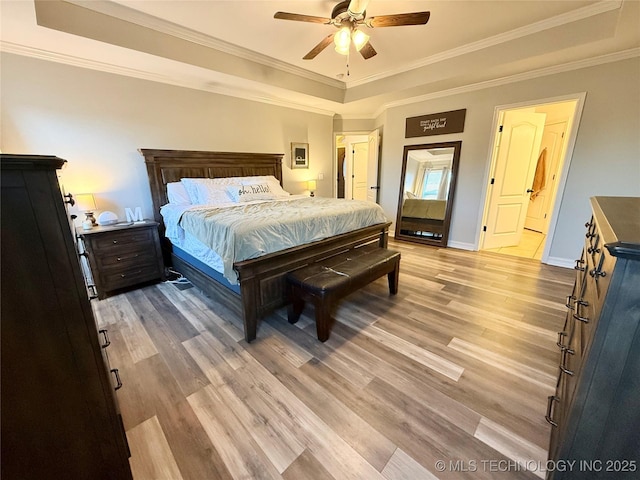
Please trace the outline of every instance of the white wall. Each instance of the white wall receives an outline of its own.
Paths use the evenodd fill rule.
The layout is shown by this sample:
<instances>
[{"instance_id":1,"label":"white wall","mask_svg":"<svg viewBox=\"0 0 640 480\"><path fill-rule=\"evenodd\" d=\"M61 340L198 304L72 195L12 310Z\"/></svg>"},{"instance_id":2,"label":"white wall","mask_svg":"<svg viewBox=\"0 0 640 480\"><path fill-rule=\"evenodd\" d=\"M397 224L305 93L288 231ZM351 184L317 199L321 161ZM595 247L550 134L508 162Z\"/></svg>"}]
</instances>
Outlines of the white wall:
<instances>
[{"instance_id":1,"label":"white wall","mask_svg":"<svg viewBox=\"0 0 640 480\"><path fill-rule=\"evenodd\" d=\"M77 193L95 193L99 211L111 210L124 219L124 207L141 206L146 218L152 218L152 206L145 165L138 148L203 150L250 152L285 153L283 164L284 188L293 193L303 193L306 189L306 180L316 178L318 172L325 172L325 181L317 181L317 195L331 196L332 148L333 117L254 102L200 91L63 65L10 54L2 54L0 150L4 153L19 153L56 155L69 161L63 172L65 190ZM310 143L310 169L290 169L290 142Z\"/></svg>"},{"instance_id":2,"label":"white wall","mask_svg":"<svg viewBox=\"0 0 640 480\"><path fill-rule=\"evenodd\" d=\"M381 203L388 217L395 219L404 145L462 140L461 158L452 216L452 223L449 240L450 244L469 247L475 246L479 231L478 222L483 210L486 175L490 160L490 139L495 107L586 92L586 99L557 225L550 252L550 258L572 260L580 253L583 236L583 226L590 213L589 197L601 195L624 196L640 196L640 58L631 59L510 84L392 108L377 120L377 125L384 124L381 179ZM464 133L404 139L405 118L467 108Z\"/></svg>"},{"instance_id":3,"label":"white wall","mask_svg":"<svg viewBox=\"0 0 640 480\"><path fill-rule=\"evenodd\" d=\"M318 181L317 194L331 197L333 129L339 124L341 131L364 127L380 128L382 141L380 201L389 219L395 220L404 145L463 140L450 237L451 245L474 246L478 236L479 220L483 206L494 107L584 92L588 92L550 254L554 258L571 260L580 252L583 226L589 214L589 197L597 195L640 195L640 59L636 58L388 109L373 121L352 120L335 123L332 117L78 68L9 54L2 54L0 149L6 153L55 154L69 161L64 180L70 191L96 192L99 210L109 209L123 216L124 207L141 205L145 216L151 217L151 203L144 164L137 148L156 148L284 153L284 187L293 193L301 193L306 187L303 182L325 172L325 181ZM404 139L406 117L467 108L464 133ZM310 143L310 170L290 170L290 142Z\"/></svg>"}]
</instances>

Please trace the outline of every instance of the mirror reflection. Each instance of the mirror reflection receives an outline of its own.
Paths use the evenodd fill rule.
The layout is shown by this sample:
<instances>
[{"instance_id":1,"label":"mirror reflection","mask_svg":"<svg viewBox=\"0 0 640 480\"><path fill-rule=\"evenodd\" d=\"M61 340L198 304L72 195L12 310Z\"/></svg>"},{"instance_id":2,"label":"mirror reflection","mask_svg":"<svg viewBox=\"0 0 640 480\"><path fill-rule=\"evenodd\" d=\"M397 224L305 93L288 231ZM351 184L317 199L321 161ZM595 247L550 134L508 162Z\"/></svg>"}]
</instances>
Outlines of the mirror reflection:
<instances>
[{"instance_id":1,"label":"mirror reflection","mask_svg":"<svg viewBox=\"0 0 640 480\"><path fill-rule=\"evenodd\" d=\"M448 235L451 209L461 142L448 142L422 145L405 146L396 227L395 238L445 246Z\"/></svg>"}]
</instances>

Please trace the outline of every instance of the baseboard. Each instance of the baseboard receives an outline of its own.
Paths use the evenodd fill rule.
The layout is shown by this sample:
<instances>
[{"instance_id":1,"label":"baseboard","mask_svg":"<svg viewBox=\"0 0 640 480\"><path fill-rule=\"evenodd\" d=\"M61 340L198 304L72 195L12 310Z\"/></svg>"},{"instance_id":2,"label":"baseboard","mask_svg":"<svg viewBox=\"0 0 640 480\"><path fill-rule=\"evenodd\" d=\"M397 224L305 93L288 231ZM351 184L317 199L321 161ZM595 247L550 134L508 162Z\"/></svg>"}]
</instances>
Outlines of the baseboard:
<instances>
[{"instance_id":1,"label":"baseboard","mask_svg":"<svg viewBox=\"0 0 640 480\"><path fill-rule=\"evenodd\" d=\"M447 243L448 248L449 247L454 248L471 251L475 251L477 250L474 244L463 242L458 242L449 240Z\"/></svg>"},{"instance_id":2,"label":"baseboard","mask_svg":"<svg viewBox=\"0 0 640 480\"><path fill-rule=\"evenodd\" d=\"M548 257L545 263L550 265L555 266L573 269L575 265L575 260L558 257Z\"/></svg>"}]
</instances>

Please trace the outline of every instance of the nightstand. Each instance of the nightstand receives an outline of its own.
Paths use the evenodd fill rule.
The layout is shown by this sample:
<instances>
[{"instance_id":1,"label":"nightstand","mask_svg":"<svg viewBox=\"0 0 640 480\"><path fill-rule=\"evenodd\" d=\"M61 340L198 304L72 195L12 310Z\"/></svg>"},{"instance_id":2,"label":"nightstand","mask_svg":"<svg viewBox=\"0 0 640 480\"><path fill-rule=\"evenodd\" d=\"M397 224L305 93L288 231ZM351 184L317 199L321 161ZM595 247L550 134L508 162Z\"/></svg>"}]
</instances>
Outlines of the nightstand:
<instances>
[{"instance_id":1,"label":"nightstand","mask_svg":"<svg viewBox=\"0 0 640 480\"><path fill-rule=\"evenodd\" d=\"M98 226L86 231L80 227L76 231L84 246L99 299L104 299L109 293L151 281L164 279L164 267L159 238L158 223L151 221L140 223L135 223L126 225Z\"/></svg>"}]
</instances>

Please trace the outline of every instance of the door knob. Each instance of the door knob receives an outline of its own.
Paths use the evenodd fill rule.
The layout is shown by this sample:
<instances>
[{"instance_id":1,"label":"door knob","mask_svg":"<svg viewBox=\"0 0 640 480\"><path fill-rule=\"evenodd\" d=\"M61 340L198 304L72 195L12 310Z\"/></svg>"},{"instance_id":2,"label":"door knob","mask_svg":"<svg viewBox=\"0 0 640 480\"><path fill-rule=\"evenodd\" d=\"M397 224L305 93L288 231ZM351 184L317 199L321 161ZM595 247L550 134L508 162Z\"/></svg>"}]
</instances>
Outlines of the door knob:
<instances>
[{"instance_id":1,"label":"door knob","mask_svg":"<svg viewBox=\"0 0 640 480\"><path fill-rule=\"evenodd\" d=\"M535 191L532 189L527 189L526 193L527 192L528 193L532 193Z\"/></svg>"}]
</instances>

